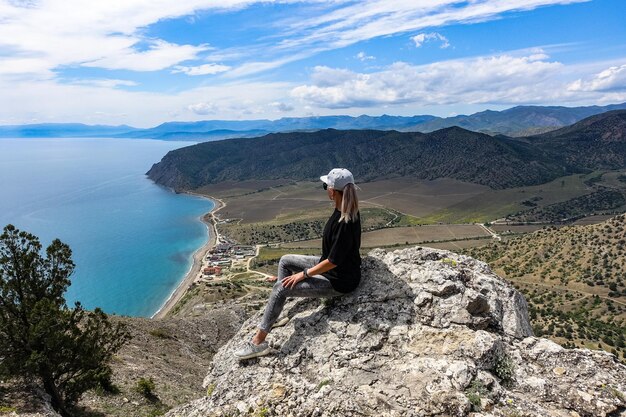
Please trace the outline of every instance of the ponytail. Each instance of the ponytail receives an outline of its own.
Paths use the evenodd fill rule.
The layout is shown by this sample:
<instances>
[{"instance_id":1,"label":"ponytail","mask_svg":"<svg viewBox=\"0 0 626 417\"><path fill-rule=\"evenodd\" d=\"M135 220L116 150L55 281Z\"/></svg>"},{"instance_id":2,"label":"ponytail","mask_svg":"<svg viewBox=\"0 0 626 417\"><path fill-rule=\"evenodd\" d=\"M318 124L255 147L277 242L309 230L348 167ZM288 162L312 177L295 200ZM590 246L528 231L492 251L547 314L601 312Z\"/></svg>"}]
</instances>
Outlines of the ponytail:
<instances>
[{"instance_id":1,"label":"ponytail","mask_svg":"<svg viewBox=\"0 0 626 417\"><path fill-rule=\"evenodd\" d=\"M357 197L355 185L349 182L344 188L342 192L341 215L339 222L343 221L347 223L352 221L356 221L359 209L358 204L358 197Z\"/></svg>"}]
</instances>

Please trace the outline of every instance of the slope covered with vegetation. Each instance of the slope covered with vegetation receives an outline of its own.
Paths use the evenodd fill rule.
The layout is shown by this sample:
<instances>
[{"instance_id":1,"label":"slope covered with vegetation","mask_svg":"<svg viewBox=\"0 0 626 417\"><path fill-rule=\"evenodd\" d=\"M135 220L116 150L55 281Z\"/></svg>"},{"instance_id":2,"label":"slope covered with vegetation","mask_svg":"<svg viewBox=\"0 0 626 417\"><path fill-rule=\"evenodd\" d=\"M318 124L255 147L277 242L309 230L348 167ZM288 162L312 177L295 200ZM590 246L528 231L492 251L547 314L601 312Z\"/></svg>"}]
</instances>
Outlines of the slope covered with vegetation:
<instances>
[{"instance_id":1,"label":"slope covered with vegetation","mask_svg":"<svg viewBox=\"0 0 626 417\"><path fill-rule=\"evenodd\" d=\"M501 188L542 183L569 173L559 162L533 145L503 137L494 137L453 127L428 134L374 131L376 130L340 131L331 129L309 133L279 133L251 139L236 139L205 143L171 151L147 173L155 181L178 191L193 190L208 184L230 181L282 179L295 180L317 180L320 174L338 166L350 167L356 178L363 182L384 178L407 176L425 179L447 177L487 185L493 188Z\"/></svg>"},{"instance_id":2,"label":"slope covered with vegetation","mask_svg":"<svg viewBox=\"0 0 626 417\"><path fill-rule=\"evenodd\" d=\"M502 136L494 137L453 126L430 133L365 130L337 130L331 129L306 133L298 132L270 134L259 138L227 140L203 143L171 151L148 171L148 176L156 182L179 191L195 190L203 186L229 181L264 180L316 180L320 174L338 166L349 167L361 182L397 177L432 179L445 177L484 185L498 189L540 184L571 173L585 173L597 170L608 170L626 167L626 110L615 110L583 120L569 127L545 134L522 139L515 139Z\"/></svg>"},{"instance_id":3,"label":"slope covered with vegetation","mask_svg":"<svg viewBox=\"0 0 626 417\"><path fill-rule=\"evenodd\" d=\"M623 360L626 356L626 214L621 214L599 224L583 226L568 226L558 229L551 227L500 242L494 242L487 246L468 250L467 254L487 262L501 275L515 284L527 298L534 330L537 335L545 335L569 346L583 346L606 349L616 354Z\"/></svg>"}]
</instances>

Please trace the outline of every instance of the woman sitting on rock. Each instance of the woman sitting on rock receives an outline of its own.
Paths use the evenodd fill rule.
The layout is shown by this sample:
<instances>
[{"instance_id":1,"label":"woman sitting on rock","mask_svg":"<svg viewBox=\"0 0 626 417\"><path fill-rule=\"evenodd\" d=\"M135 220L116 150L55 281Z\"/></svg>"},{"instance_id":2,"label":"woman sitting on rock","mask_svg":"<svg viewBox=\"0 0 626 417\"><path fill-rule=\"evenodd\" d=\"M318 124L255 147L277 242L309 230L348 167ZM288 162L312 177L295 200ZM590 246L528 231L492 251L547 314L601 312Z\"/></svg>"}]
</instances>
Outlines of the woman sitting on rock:
<instances>
[{"instance_id":1,"label":"woman sitting on rock","mask_svg":"<svg viewBox=\"0 0 626 417\"><path fill-rule=\"evenodd\" d=\"M240 360L267 355L272 350L265 340L271 329L287 323L288 318L276 322L288 297L309 297L316 298L338 296L356 290L361 278L360 264L361 225L357 198L353 175L346 169L337 168L330 171L328 175L320 177L330 200L334 201L335 209L324 227L322 242L322 257L301 255L285 255L281 257L278 268L278 274L256 334L243 348L234 353Z\"/></svg>"}]
</instances>

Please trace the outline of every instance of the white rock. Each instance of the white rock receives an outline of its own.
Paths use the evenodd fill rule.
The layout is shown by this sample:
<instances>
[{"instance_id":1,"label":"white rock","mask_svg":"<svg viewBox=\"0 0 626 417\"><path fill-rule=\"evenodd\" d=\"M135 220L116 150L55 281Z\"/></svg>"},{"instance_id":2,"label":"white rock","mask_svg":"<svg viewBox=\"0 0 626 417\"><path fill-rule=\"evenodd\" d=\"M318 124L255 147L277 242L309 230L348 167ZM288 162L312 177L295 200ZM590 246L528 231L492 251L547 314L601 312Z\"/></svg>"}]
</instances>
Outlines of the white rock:
<instances>
[{"instance_id":1,"label":"white rock","mask_svg":"<svg viewBox=\"0 0 626 417\"><path fill-rule=\"evenodd\" d=\"M523 410L525 416L567 415L571 412L586 416L615 414L626 407L626 401L612 392L626 392L626 368L611 355L580 349L567 350L550 341L532 336L526 302L521 294L491 271L485 263L447 251L416 247L390 252L378 249L363 259L362 283L356 292L337 298L331 308L321 308L318 300L289 300L285 306L286 313L297 305L298 313L286 326L273 330L268 339L277 349L271 356L240 363L233 355L233 350L249 339L262 312L251 318L230 342L223 346L215 355L204 384L215 384L214 394L170 411L167 416L205 417L250 412L250 404L265 404L274 415L331 416L377 415L382 417L444 415L457 416L470 414L471 408L467 395L468 390L480 390L482 398L492 398L487 415L502 416L514 409ZM503 381L495 368L496 363L506 364L516 381ZM274 383L285 387L286 398L272 396ZM557 366L568 370L566 374L556 375L553 371ZM608 381L613 389L599 389Z\"/></svg>"}]
</instances>

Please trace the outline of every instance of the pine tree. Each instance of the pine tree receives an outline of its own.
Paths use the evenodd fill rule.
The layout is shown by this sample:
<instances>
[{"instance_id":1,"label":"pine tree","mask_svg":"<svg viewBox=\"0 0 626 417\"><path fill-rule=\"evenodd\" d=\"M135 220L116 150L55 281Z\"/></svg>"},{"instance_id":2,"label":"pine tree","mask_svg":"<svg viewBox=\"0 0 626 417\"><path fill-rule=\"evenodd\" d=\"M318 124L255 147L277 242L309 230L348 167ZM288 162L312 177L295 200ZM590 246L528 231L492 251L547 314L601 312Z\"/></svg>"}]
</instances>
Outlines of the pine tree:
<instances>
[{"instance_id":1,"label":"pine tree","mask_svg":"<svg viewBox=\"0 0 626 417\"><path fill-rule=\"evenodd\" d=\"M50 395L52 407L64 416L71 416L72 407L85 391L99 386L105 388L110 387L112 371L108 363L111 358L131 337L121 322L114 326L101 310L87 311L77 302L73 308L68 307L64 298L74 267L69 246L56 239L47 247L45 257L40 254L42 247L37 237L8 224L0 237L0 374L10 377L23 377L40 382L46 392Z\"/></svg>"}]
</instances>

